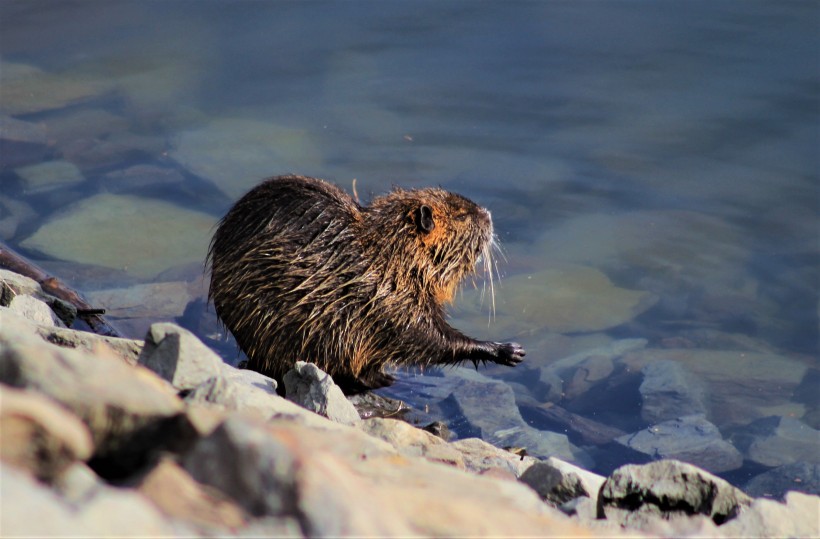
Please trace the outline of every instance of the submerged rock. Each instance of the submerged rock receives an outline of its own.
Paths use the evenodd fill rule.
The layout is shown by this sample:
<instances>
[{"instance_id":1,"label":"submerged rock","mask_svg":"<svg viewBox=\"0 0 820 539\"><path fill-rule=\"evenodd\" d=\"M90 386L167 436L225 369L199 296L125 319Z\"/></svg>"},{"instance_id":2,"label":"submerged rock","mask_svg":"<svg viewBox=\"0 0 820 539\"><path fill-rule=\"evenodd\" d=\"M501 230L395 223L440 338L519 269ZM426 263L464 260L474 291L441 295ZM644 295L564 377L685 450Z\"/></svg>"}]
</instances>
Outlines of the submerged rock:
<instances>
[{"instance_id":1,"label":"submerged rock","mask_svg":"<svg viewBox=\"0 0 820 539\"><path fill-rule=\"evenodd\" d=\"M201 128L182 132L177 137L170 155L178 162L192 172L211 181L232 199L237 199L262 180L273 175L292 170L305 171L320 164L320 155L306 131L284 127L268 122L236 118L217 118Z\"/></svg>"},{"instance_id":2,"label":"submerged rock","mask_svg":"<svg viewBox=\"0 0 820 539\"><path fill-rule=\"evenodd\" d=\"M651 458L674 459L690 463L714 473L721 473L739 468L743 462L743 458L738 450L732 445L724 440L716 427L705 419L703 415L691 415L657 424L639 432L626 435L616 439L618 443L645 454Z\"/></svg>"},{"instance_id":3,"label":"submerged rock","mask_svg":"<svg viewBox=\"0 0 820 539\"><path fill-rule=\"evenodd\" d=\"M703 384L680 364L673 361L664 360L647 364L642 370L643 380L639 389L642 397L641 417L650 424L691 415L706 414L706 409L704 403L706 399Z\"/></svg>"},{"instance_id":4,"label":"submerged rock","mask_svg":"<svg viewBox=\"0 0 820 539\"><path fill-rule=\"evenodd\" d=\"M21 242L23 248L35 250L60 259L126 270L130 274L142 278L152 277L167 268L205 259L213 225L217 220L212 216L180 207L164 201L124 195L100 194L70 206L47 222L35 233Z\"/></svg>"},{"instance_id":5,"label":"submerged rock","mask_svg":"<svg viewBox=\"0 0 820 539\"><path fill-rule=\"evenodd\" d=\"M15 173L22 179L24 188L27 193L38 193L62 187L74 185L84 182L85 178L77 166L70 162L61 160L35 164L15 169Z\"/></svg>"},{"instance_id":6,"label":"submerged rock","mask_svg":"<svg viewBox=\"0 0 820 539\"><path fill-rule=\"evenodd\" d=\"M744 489L750 496L761 497L783 500L786 493L793 490L815 495L820 495L820 463L798 462L791 464L787 464L767 471L755 477L744 485Z\"/></svg>"},{"instance_id":7,"label":"submerged rock","mask_svg":"<svg viewBox=\"0 0 820 539\"><path fill-rule=\"evenodd\" d=\"M801 462L820 464L820 432L799 420L787 417L774 416L759 419L743 427L737 429L731 436L732 441L744 454L745 458L752 462L765 466L774 467Z\"/></svg>"},{"instance_id":8,"label":"submerged rock","mask_svg":"<svg viewBox=\"0 0 820 539\"><path fill-rule=\"evenodd\" d=\"M49 152L47 135L45 126L40 123L34 123L21 120L0 114L0 170L41 162Z\"/></svg>"},{"instance_id":9,"label":"submerged rock","mask_svg":"<svg viewBox=\"0 0 820 539\"><path fill-rule=\"evenodd\" d=\"M629 290L615 286L605 274L594 268L583 266L560 266L535 273L518 275L504 280L504 294L496 299L496 309L500 318L514 315L519 327L523 322L532 327L559 333L592 332L612 328L629 321L647 310L657 302L658 297L650 292ZM475 304L479 303L478 294L465 298ZM486 314L483 321L486 326Z\"/></svg>"}]
</instances>

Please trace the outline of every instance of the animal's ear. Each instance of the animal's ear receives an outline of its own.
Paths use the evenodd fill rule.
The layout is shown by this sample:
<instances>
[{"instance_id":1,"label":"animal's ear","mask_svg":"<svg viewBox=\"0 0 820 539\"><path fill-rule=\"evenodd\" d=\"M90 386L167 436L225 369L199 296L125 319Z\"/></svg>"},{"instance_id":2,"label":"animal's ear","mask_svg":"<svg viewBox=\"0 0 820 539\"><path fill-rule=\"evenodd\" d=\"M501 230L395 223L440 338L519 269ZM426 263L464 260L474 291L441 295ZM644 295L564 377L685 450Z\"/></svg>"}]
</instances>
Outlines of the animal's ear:
<instances>
[{"instance_id":1,"label":"animal's ear","mask_svg":"<svg viewBox=\"0 0 820 539\"><path fill-rule=\"evenodd\" d=\"M427 233L431 232L435 227L435 222L434 222L432 209L428 205L423 205L416 209L415 222L417 227L420 232Z\"/></svg>"}]
</instances>

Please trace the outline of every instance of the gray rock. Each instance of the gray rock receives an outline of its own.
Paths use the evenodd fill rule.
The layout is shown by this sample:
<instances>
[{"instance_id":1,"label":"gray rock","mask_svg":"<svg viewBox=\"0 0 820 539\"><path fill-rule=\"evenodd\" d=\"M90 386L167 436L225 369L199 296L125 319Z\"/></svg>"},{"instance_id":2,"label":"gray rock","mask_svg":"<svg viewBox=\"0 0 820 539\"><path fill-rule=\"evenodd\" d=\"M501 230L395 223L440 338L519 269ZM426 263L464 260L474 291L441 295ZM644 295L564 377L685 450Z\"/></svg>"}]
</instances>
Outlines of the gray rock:
<instances>
[{"instance_id":1,"label":"gray rock","mask_svg":"<svg viewBox=\"0 0 820 539\"><path fill-rule=\"evenodd\" d=\"M820 494L820 465L815 463L799 462L797 463L783 465L765 472L753 478L746 483L743 490L753 497L763 497L783 500L786 492L793 490L816 495Z\"/></svg>"},{"instance_id":2,"label":"gray rock","mask_svg":"<svg viewBox=\"0 0 820 539\"><path fill-rule=\"evenodd\" d=\"M102 479L84 462L75 462L60 474L52 483L53 488L58 492L65 501L74 506L80 506L98 494L97 493L106 486Z\"/></svg>"},{"instance_id":3,"label":"gray rock","mask_svg":"<svg viewBox=\"0 0 820 539\"><path fill-rule=\"evenodd\" d=\"M5 537L63 537L67 535L86 537L154 537L159 536L178 537L191 537L193 530L169 521L146 499L132 491L102 486L90 497L77 506L63 499L54 491L10 466L0 463L0 496L4 502L0 506L0 526Z\"/></svg>"},{"instance_id":4,"label":"gray rock","mask_svg":"<svg viewBox=\"0 0 820 539\"><path fill-rule=\"evenodd\" d=\"M478 474L487 472L488 470L499 469L510 472L515 478L519 478L528 468L539 461L531 456L520 456L492 445L478 438L467 438L452 442L450 445L461 453L467 470Z\"/></svg>"},{"instance_id":5,"label":"gray rock","mask_svg":"<svg viewBox=\"0 0 820 539\"><path fill-rule=\"evenodd\" d=\"M88 459L92 455L93 446L90 432L80 419L52 400L38 394L0 385L0 430L2 434L0 441L0 455L3 461L27 470L41 480L52 480L75 461Z\"/></svg>"},{"instance_id":6,"label":"gray rock","mask_svg":"<svg viewBox=\"0 0 820 539\"><path fill-rule=\"evenodd\" d=\"M71 304L44 292L39 283L32 279L0 268L0 306L9 307L17 296L31 296L45 303L53 312L61 322L63 326L70 326L75 320L77 313L76 308ZM36 319L29 319L35 322L47 324L51 317L41 313ZM49 324L53 326L61 324ZM29 318L24 313L24 317Z\"/></svg>"},{"instance_id":7,"label":"gray rock","mask_svg":"<svg viewBox=\"0 0 820 539\"><path fill-rule=\"evenodd\" d=\"M639 389L642 399L641 417L649 423L656 423L689 415L706 414L704 390L703 384L694 376L687 372L681 364L670 360L663 360L648 364L642 370L643 380Z\"/></svg>"},{"instance_id":8,"label":"gray rock","mask_svg":"<svg viewBox=\"0 0 820 539\"><path fill-rule=\"evenodd\" d=\"M820 464L820 432L800 421L789 417L771 416L773 417L762 418L736 430L731 437L732 442L740 449L748 460L764 466L774 467L801 462Z\"/></svg>"},{"instance_id":9,"label":"gray rock","mask_svg":"<svg viewBox=\"0 0 820 539\"><path fill-rule=\"evenodd\" d=\"M546 460L537 462L528 468L521 476L519 480L534 489L541 498L556 505L560 505L580 497L589 497L596 505L599 490L604 481L603 477L552 457Z\"/></svg>"},{"instance_id":10,"label":"gray rock","mask_svg":"<svg viewBox=\"0 0 820 539\"><path fill-rule=\"evenodd\" d=\"M797 492L789 492L785 497L785 503L779 503L771 500L761 499L754 500L750 507L744 511L735 519L727 523L720 528L725 537L798 538L815 538L820 537L820 500L818 496L804 494Z\"/></svg>"},{"instance_id":11,"label":"gray rock","mask_svg":"<svg viewBox=\"0 0 820 539\"><path fill-rule=\"evenodd\" d=\"M752 499L722 479L692 465L673 460L662 460L644 465L627 465L617 469L605 481L600 490L598 502L598 518L606 518L627 526L636 524L640 527L656 518L667 520L683 516L704 515L719 525L737 516L743 509L751 504Z\"/></svg>"},{"instance_id":12,"label":"gray rock","mask_svg":"<svg viewBox=\"0 0 820 539\"><path fill-rule=\"evenodd\" d=\"M299 361L295 364L293 369L284 374L283 380L285 387L287 399L336 422L348 425L354 425L360 422L360 417L354 406L348 401L339 387L335 384L330 376L313 364Z\"/></svg>"},{"instance_id":13,"label":"gray rock","mask_svg":"<svg viewBox=\"0 0 820 539\"><path fill-rule=\"evenodd\" d=\"M504 383L495 381L477 382L464 379L454 384L450 396L441 403L442 407L449 408L455 423L462 423L450 427L462 436L478 436L499 447L515 446L525 448L529 454L539 456L556 456L569 462L580 462L587 459L584 453L570 443L565 435L535 429L526 424L517 407L512 389ZM489 408L484 404L491 401L495 405Z\"/></svg>"},{"instance_id":14,"label":"gray rock","mask_svg":"<svg viewBox=\"0 0 820 539\"><path fill-rule=\"evenodd\" d=\"M145 344L138 360L139 364L155 372L162 378L168 381L178 390L191 390L210 379L221 375L223 360L189 331L171 323L157 323L152 325L145 338Z\"/></svg>"},{"instance_id":15,"label":"gray rock","mask_svg":"<svg viewBox=\"0 0 820 539\"><path fill-rule=\"evenodd\" d=\"M66 327L63 323L50 307L44 302L29 295L21 294L13 297L8 306L9 310L39 325L50 327Z\"/></svg>"},{"instance_id":16,"label":"gray rock","mask_svg":"<svg viewBox=\"0 0 820 539\"><path fill-rule=\"evenodd\" d=\"M21 246L64 260L125 270L130 274L139 278L153 277L165 269L191 262L201 262L205 256L215 220L213 216L183 208L167 202L126 195L100 194L71 205L45 223L32 235L22 241ZM106 245L107 249L99 249L98 245ZM169 235L168 230L176 231Z\"/></svg>"},{"instance_id":17,"label":"gray rock","mask_svg":"<svg viewBox=\"0 0 820 539\"><path fill-rule=\"evenodd\" d=\"M189 283L178 281L158 282L135 285L123 288L114 288L90 291L85 294L91 304L106 309L106 315L110 318L117 319L150 318L154 320L164 318L169 319L181 316L189 302L193 299Z\"/></svg>"},{"instance_id":18,"label":"gray rock","mask_svg":"<svg viewBox=\"0 0 820 539\"><path fill-rule=\"evenodd\" d=\"M46 130L42 124L29 122L17 119L4 115L0 115L0 155L2 155L2 166L7 167L14 167L43 161L49 151Z\"/></svg>"},{"instance_id":19,"label":"gray rock","mask_svg":"<svg viewBox=\"0 0 820 539\"><path fill-rule=\"evenodd\" d=\"M703 468L714 473L724 472L739 468L742 464L743 459L739 451L731 444L724 441L718 429L701 415L692 415L660 423L638 432L617 438L616 442L654 458L681 460Z\"/></svg>"},{"instance_id":20,"label":"gray rock","mask_svg":"<svg viewBox=\"0 0 820 539\"><path fill-rule=\"evenodd\" d=\"M464 459L460 451L440 438L430 433L412 426L404 421L381 418L371 418L361 422L360 427L363 431L392 445L401 455L415 457L423 457L429 460L449 464L459 468L465 468Z\"/></svg>"},{"instance_id":21,"label":"gray rock","mask_svg":"<svg viewBox=\"0 0 820 539\"><path fill-rule=\"evenodd\" d=\"M19 324L12 318L4 318L0 328L0 382L13 386L39 391L57 401L80 417L90 429L94 443L96 456L128 459L146 450L152 444L159 448L156 438L157 432L176 428L176 421L180 418L183 405L168 385L146 369L129 366L112 353L101 350L96 356L81 351L56 346L26 332L27 326Z\"/></svg>"}]
</instances>

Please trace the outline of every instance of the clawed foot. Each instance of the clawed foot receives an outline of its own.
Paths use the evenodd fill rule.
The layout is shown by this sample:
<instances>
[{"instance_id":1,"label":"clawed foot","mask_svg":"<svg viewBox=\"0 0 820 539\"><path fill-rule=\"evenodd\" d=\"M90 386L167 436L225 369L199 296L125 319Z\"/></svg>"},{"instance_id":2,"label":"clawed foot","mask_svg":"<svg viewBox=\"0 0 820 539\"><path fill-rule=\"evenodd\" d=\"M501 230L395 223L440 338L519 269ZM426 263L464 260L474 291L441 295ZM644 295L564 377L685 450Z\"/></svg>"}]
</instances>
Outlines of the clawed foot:
<instances>
[{"instance_id":1,"label":"clawed foot","mask_svg":"<svg viewBox=\"0 0 820 539\"><path fill-rule=\"evenodd\" d=\"M520 344L516 343L498 343L498 357L495 363L508 366L515 366L522 362L526 352Z\"/></svg>"},{"instance_id":2,"label":"clawed foot","mask_svg":"<svg viewBox=\"0 0 820 539\"><path fill-rule=\"evenodd\" d=\"M494 348L492 357L470 358L477 370L480 363L485 364L489 361L500 365L511 366L515 366L522 362L526 352L520 344L516 343L492 343Z\"/></svg>"}]
</instances>

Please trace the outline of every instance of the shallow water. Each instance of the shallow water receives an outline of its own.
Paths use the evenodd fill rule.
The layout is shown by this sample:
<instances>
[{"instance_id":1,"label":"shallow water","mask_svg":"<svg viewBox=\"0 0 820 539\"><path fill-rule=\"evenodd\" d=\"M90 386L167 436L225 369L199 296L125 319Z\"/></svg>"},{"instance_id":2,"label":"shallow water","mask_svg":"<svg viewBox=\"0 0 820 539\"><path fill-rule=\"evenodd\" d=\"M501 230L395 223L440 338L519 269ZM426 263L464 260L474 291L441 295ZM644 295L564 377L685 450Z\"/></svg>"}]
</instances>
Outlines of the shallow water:
<instances>
[{"instance_id":1,"label":"shallow water","mask_svg":"<svg viewBox=\"0 0 820 539\"><path fill-rule=\"evenodd\" d=\"M476 337L521 341L529 355L517 369L452 370L405 375L388 393L449 422L456 435L477 435L506 446L505 429L516 428L532 454L542 432L568 433L579 461L599 471L644 457L613 442L591 442L573 428L582 417L629 434L661 427L690 432L673 422L691 414L704 417L728 443L707 451L671 454L720 472L740 486L764 471L797 464L810 466L795 486L815 493L818 488L818 298L819 270L818 105L820 41L815 33L820 7L811 2L533 2L525 3L459 2L26 2L0 3L0 112L4 118L0 168L0 238L84 292L128 334L140 338L151 320L177 320L208 340L232 363L238 356L201 303L205 287L201 269L212 226L238 196L265 176L293 172L327 178L367 199L394 186L442 185L489 207L506 257L499 261L495 317L477 289L466 286L453 310L453 325ZM459 391L480 394L469 413L447 396L465 379ZM499 398L510 405L497 424L470 419L500 407ZM544 409L575 414L568 424L543 415Z\"/></svg>"}]
</instances>

